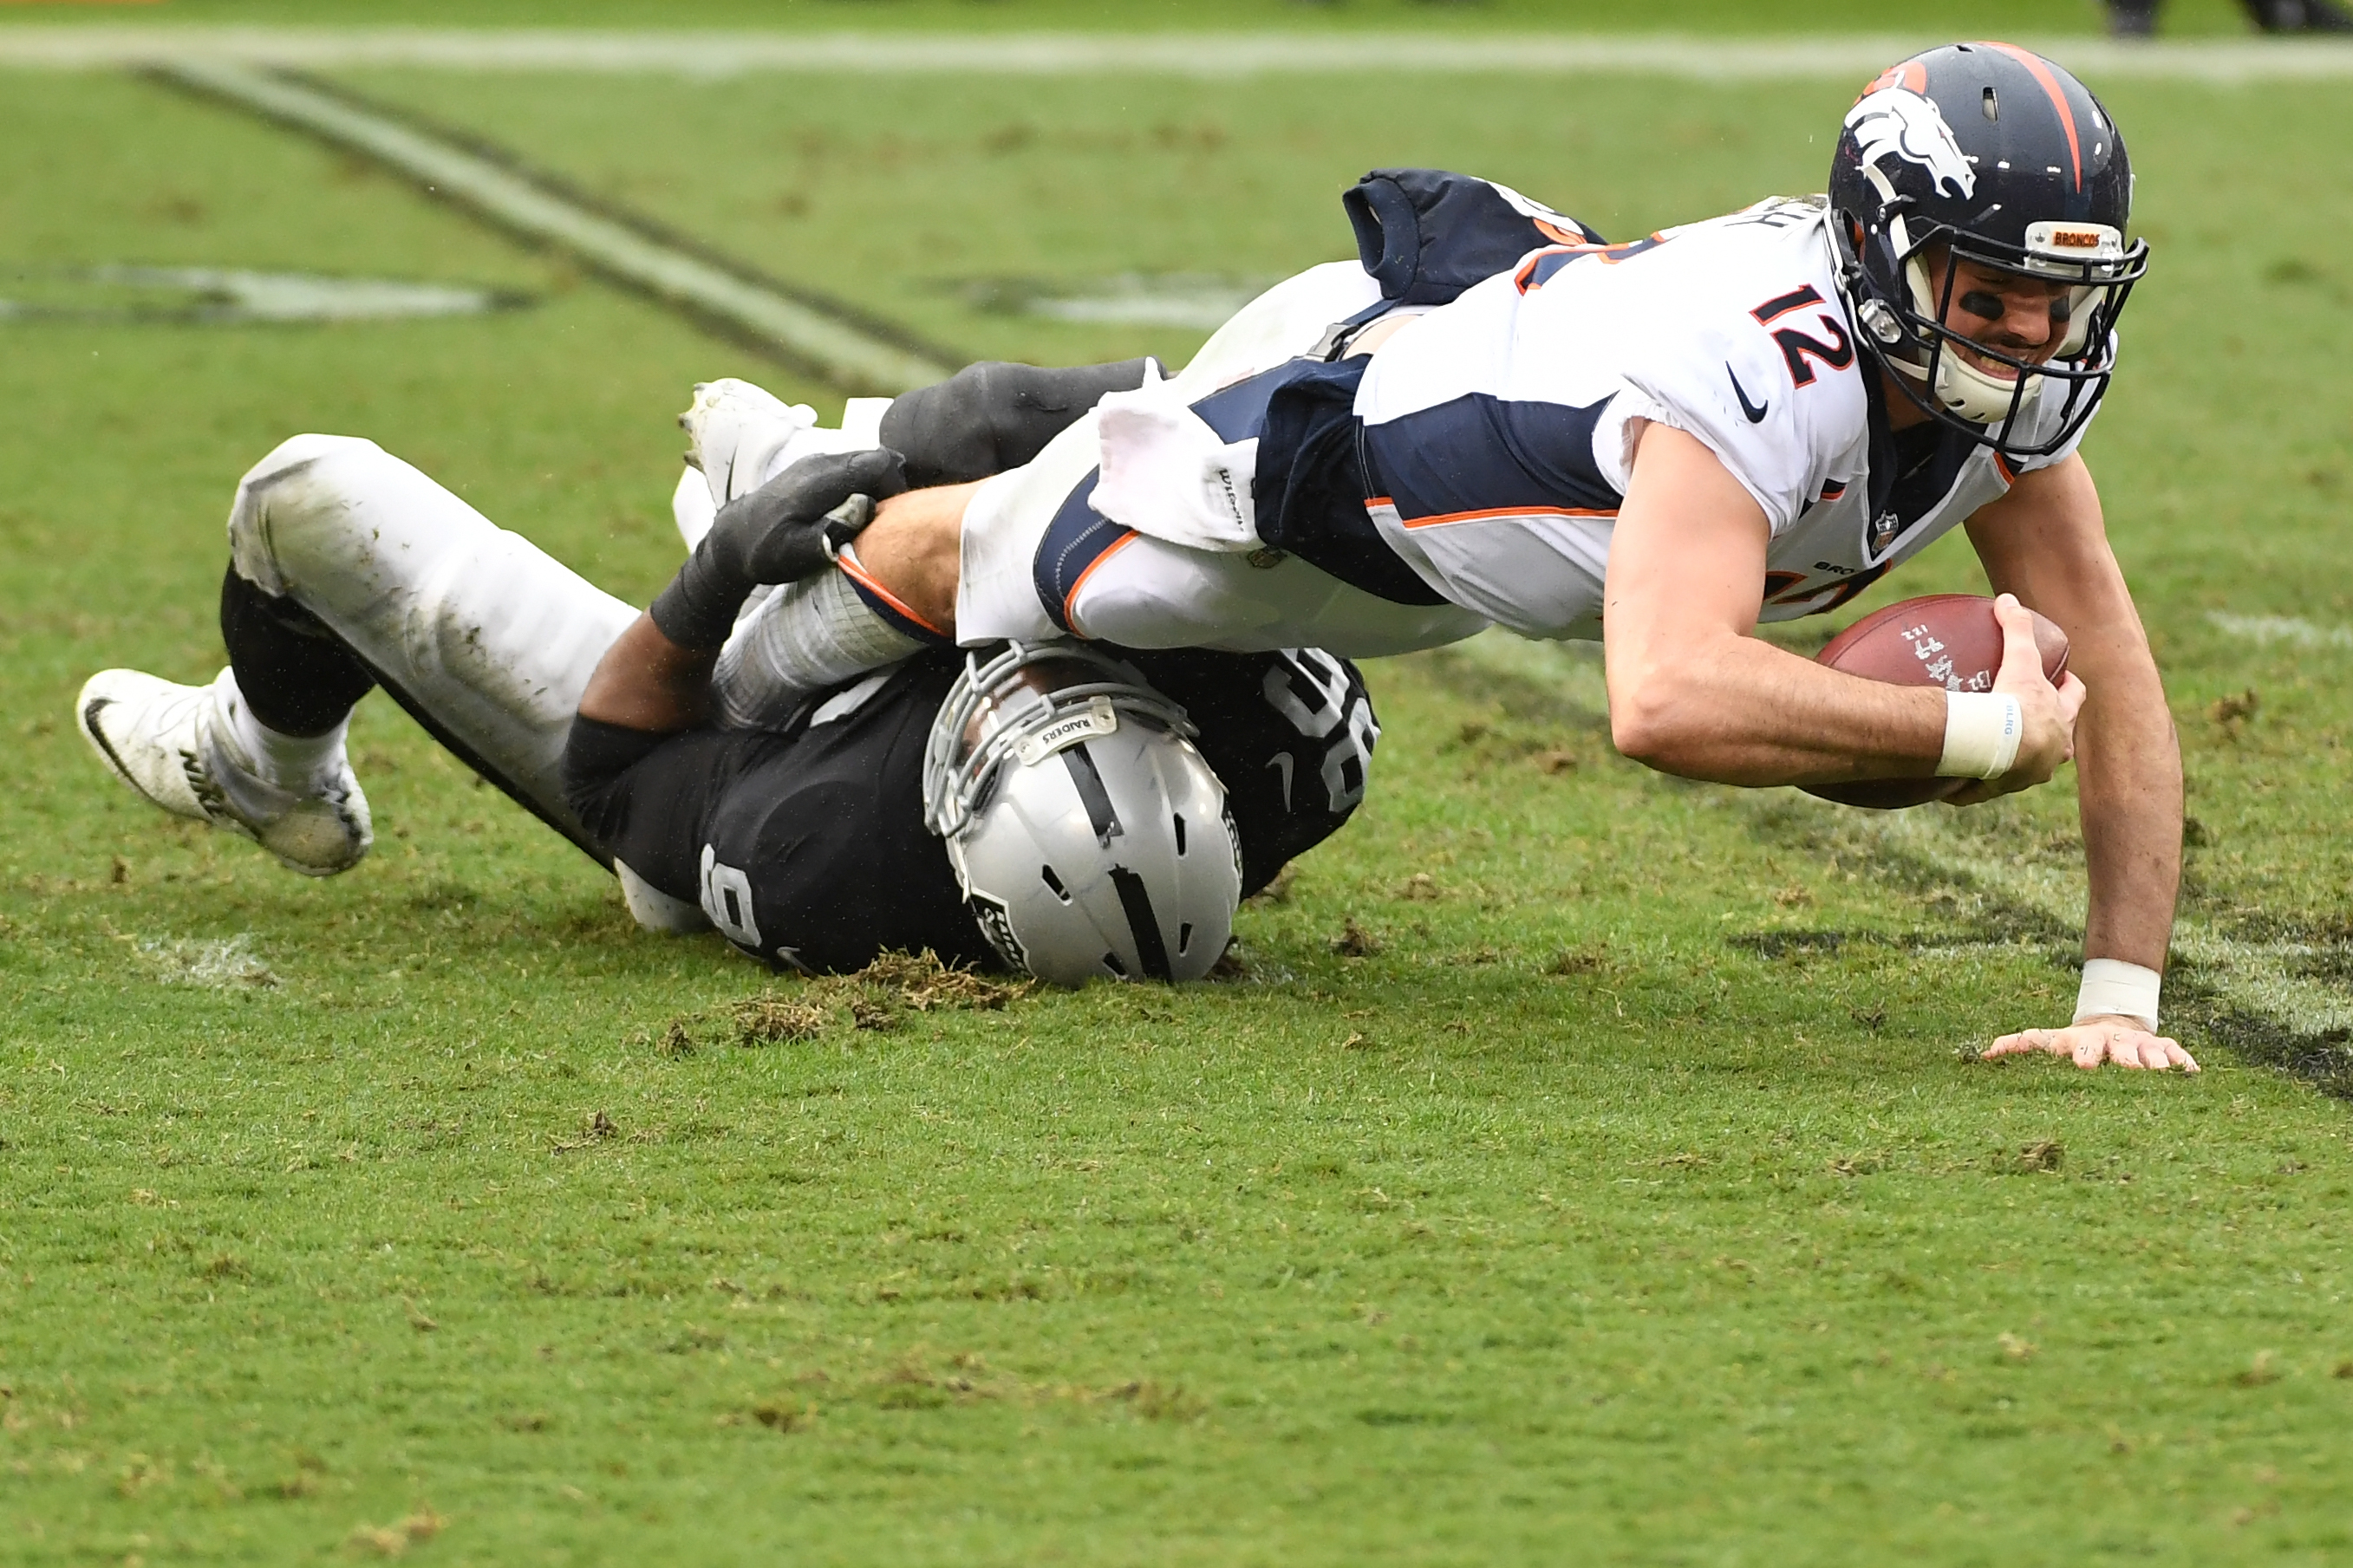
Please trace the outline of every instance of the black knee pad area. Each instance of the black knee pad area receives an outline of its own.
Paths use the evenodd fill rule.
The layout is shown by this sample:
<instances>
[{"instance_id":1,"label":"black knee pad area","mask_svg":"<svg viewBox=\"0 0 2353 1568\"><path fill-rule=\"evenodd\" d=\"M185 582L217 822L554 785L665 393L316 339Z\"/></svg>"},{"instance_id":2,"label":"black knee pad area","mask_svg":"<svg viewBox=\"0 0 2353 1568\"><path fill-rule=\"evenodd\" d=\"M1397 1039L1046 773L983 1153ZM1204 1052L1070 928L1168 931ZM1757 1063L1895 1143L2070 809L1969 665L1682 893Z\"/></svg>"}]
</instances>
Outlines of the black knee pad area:
<instances>
[{"instance_id":1,"label":"black knee pad area","mask_svg":"<svg viewBox=\"0 0 2353 1568\"><path fill-rule=\"evenodd\" d=\"M291 598L269 595L230 566L224 578L220 609L221 632L238 686L256 718L266 727L290 736L312 737L331 731L375 684L375 677L343 640L317 616Z\"/></svg>"}]
</instances>

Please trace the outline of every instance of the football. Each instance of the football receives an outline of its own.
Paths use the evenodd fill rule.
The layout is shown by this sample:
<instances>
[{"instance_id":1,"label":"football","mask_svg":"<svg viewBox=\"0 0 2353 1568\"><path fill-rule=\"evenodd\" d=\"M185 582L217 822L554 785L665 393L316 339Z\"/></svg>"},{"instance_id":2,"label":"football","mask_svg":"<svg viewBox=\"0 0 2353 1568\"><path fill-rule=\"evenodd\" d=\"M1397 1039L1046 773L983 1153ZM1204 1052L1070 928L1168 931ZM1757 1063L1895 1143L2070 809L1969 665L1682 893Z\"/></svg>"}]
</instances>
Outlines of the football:
<instances>
[{"instance_id":1,"label":"football","mask_svg":"<svg viewBox=\"0 0 2353 1568\"><path fill-rule=\"evenodd\" d=\"M1940 687L1949 691L1989 692L2002 658L2002 636L1991 598L1969 595L1939 595L1909 599L1880 610L1842 631L1816 656L1819 662L1849 674L1900 685ZM1904 778L1805 785L1808 793L1842 804L1875 809L1900 809L1947 798L1973 782L1966 778ZM2066 668L2070 645L2064 632L2047 617L2030 610L2046 679L2056 683Z\"/></svg>"}]
</instances>

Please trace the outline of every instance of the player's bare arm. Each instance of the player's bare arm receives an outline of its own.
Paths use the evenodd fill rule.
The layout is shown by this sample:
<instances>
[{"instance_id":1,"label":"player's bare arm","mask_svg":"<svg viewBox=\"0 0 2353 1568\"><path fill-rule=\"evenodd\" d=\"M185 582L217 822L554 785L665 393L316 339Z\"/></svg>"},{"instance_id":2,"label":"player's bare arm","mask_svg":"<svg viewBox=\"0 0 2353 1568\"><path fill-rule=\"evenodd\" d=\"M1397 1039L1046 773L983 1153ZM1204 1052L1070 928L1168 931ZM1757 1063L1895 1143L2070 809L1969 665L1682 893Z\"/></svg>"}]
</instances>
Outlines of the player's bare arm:
<instances>
[{"instance_id":1,"label":"player's bare arm","mask_svg":"<svg viewBox=\"0 0 2353 1568\"><path fill-rule=\"evenodd\" d=\"M2173 924L2179 876L2182 788L2179 747L2158 674L2136 608L2106 539L2096 487L2080 455L2019 475L2005 496L1974 513L1967 529L1993 584L2055 621L2070 637L2070 671L2082 673L2089 692L2076 728L2076 758L2090 894L2084 952L2087 963L2131 966L2144 990L2162 974ZM2063 343L2072 322L2073 298L2066 286L1951 258L1947 252L1929 258L1932 291L1950 301L1944 322L1957 332L1956 351L1975 368L2000 382L2018 374L2002 358L2042 363ZM2197 1070L2195 1059L2137 1013L2087 1012L2064 1029L2031 1029L2001 1037L1988 1056L2038 1052L2069 1057L2080 1065ZM1904 428L1930 417L1910 402L1891 405L1891 423ZM2007 781L1989 781L1951 798L1957 805L1989 798Z\"/></svg>"},{"instance_id":2,"label":"player's bare arm","mask_svg":"<svg viewBox=\"0 0 2353 1568\"><path fill-rule=\"evenodd\" d=\"M980 484L965 483L910 491L882 502L856 543L856 562L861 570L940 632L954 637L963 513Z\"/></svg>"},{"instance_id":3,"label":"player's bare arm","mask_svg":"<svg viewBox=\"0 0 2353 1568\"><path fill-rule=\"evenodd\" d=\"M1632 480L1613 536L1607 582L1604 639L1614 742L1626 755L1678 775L1741 785L1798 784L1934 774L1945 746L1948 699L1938 689L1895 687L1841 673L1754 638L1769 531L1761 510L1708 448L1682 430L1652 424L1641 432ZM1997 689L2017 698L2026 724L2013 766L1981 788L2000 794L2045 782L2068 757L2083 687L2072 676L2053 688L2032 653L2031 620L2013 604L2001 610L2007 640L2026 657L2006 658Z\"/></svg>"},{"instance_id":4,"label":"player's bare arm","mask_svg":"<svg viewBox=\"0 0 2353 1568\"><path fill-rule=\"evenodd\" d=\"M2084 670L2091 694L2076 723L2076 758L2089 891L2084 957L2129 964L2161 975L2173 925L2179 878L2183 798L2179 750L2159 675L2136 608L2106 539L2096 488L2081 458L2022 476L2008 497L1981 510L1968 525L1969 535L1995 586L2026 599L2070 634L2072 668ZM2080 1064L2197 1069L2189 1053L2136 1016L2110 1013L2087 1016L2066 1029L2029 1030L2004 1037L1988 1050L1989 1057L2039 1051L2070 1057Z\"/></svg>"},{"instance_id":5,"label":"player's bare arm","mask_svg":"<svg viewBox=\"0 0 2353 1568\"><path fill-rule=\"evenodd\" d=\"M707 721L710 706L710 678L718 649L683 647L665 635L649 614L641 614L616 640L594 669L577 709L583 718L649 733L670 734L696 727Z\"/></svg>"}]
</instances>

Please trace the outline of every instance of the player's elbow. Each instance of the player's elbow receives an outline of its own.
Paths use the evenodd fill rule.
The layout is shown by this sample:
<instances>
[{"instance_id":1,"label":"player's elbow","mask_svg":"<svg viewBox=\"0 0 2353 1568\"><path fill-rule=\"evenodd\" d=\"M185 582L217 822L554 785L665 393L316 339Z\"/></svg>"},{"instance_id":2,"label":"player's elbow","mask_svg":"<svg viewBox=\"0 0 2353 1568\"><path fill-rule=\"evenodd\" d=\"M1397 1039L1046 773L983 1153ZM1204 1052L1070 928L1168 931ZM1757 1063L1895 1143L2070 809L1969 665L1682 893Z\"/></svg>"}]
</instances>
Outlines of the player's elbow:
<instances>
[{"instance_id":1,"label":"player's elbow","mask_svg":"<svg viewBox=\"0 0 2353 1568\"><path fill-rule=\"evenodd\" d=\"M1663 669L1631 680L1611 683L1609 714L1613 746L1624 756L1662 772L1688 773L1704 763L1709 729L1702 721L1703 705L1687 681Z\"/></svg>"},{"instance_id":2,"label":"player's elbow","mask_svg":"<svg viewBox=\"0 0 2353 1568\"><path fill-rule=\"evenodd\" d=\"M1662 766L1662 759L1673 753L1678 746L1678 727L1673 704L1659 688L1659 682L1642 682L1623 692L1612 689L1609 714L1612 743L1622 755L1653 767Z\"/></svg>"}]
</instances>

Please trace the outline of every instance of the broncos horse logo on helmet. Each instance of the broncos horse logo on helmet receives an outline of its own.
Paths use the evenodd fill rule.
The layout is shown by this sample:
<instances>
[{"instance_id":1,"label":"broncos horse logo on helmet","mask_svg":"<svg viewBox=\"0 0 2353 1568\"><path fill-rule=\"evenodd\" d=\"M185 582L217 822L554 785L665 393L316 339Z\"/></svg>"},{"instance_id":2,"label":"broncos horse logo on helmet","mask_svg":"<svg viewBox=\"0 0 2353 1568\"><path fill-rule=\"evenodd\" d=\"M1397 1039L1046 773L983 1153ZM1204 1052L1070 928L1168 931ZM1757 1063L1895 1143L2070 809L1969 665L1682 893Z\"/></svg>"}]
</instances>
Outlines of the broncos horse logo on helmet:
<instances>
[{"instance_id":1,"label":"broncos horse logo on helmet","mask_svg":"<svg viewBox=\"0 0 2353 1568\"><path fill-rule=\"evenodd\" d=\"M2148 259L2146 241L2126 242L2133 179L2122 135L2097 100L2063 68L2013 45L1977 42L1936 48L1890 68L1867 88L1846 117L1829 184L1841 284L1865 347L1909 399L1941 422L2011 459L2042 458L2063 450L2091 416L2113 375L2116 321ZM1962 262L2066 289L2052 313L2067 329L2047 359L2028 359L1977 342L1945 323ZM1944 260L1940 285L1932 264Z\"/></svg>"},{"instance_id":2,"label":"broncos horse logo on helmet","mask_svg":"<svg viewBox=\"0 0 2353 1568\"><path fill-rule=\"evenodd\" d=\"M1976 176L1951 130L1933 102L1913 91L1899 86L1875 89L1860 97L1845 117L1845 131L1858 142L1860 162L1866 172L1873 172L1890 154L1926 168L1943 194L1963 199L1974 195Z\"/></svg>"}]
</instances>

